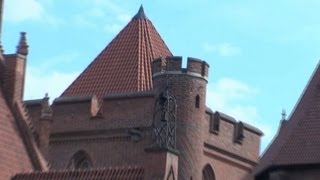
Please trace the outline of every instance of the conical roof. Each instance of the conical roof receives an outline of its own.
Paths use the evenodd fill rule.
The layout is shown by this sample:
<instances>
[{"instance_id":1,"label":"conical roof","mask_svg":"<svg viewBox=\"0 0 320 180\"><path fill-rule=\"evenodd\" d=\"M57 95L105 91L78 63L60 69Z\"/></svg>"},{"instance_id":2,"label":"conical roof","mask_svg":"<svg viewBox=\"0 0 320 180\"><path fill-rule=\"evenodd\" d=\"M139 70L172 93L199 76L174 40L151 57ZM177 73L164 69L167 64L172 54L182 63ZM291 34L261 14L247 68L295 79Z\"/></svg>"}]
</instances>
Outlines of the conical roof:
<instances>
[{"instance_id":1,"label":"conical roof","mask_svg":"<svg viewBox=\"0 0 320 180\"><path fill-rule=\"evenodd\" d=\"M260 162L255 171L256 175L260 174L269 169L281 166L301 165L320 164L320 155L319 151L320 147L320 66L318 65L300 98L291 116L287 122L282 123L279 133L261 158Z\"/></svg>"},{"instance_id":2,"label":"conical roof","mask_svg":"<svg viewBox=\"0 0 320 180\"><path fill-rule=\"evenodd\" d=\"M88 96L95 95L100 98L109 93L117 93L141 91L147 91L153 88L152 80L151 63L155 58L166 56L170 56L172 55L166 44L164 42L150 20L146 17L142 5L137 14L132 19L109 44L78 77L65 91L61 96Z\"/></svg>"}]
</instances>

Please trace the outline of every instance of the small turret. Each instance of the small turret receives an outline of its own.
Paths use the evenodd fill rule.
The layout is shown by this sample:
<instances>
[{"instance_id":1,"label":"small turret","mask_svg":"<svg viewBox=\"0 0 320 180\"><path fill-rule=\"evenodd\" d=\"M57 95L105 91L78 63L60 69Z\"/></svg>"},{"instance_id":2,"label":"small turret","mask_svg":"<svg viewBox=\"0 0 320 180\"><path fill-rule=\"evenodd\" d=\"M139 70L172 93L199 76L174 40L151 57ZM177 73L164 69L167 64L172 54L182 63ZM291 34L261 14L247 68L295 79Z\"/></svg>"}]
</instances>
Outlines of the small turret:
<instances>
[{"instance_id":1,"label":"small turret","mask_svg":"<svg viewBox=\"0 0 320 180\"><path fill-rule=\"evenodd\" d=\"M39 121L39 147L44 156L46 156L48 150L49 144L49 140L51 129L51 125L53 120L52 117L52 110L49 104L49 98L47 92L45 96L42 100L41 109L41 115Z\"/></svg>"}]
</instances>

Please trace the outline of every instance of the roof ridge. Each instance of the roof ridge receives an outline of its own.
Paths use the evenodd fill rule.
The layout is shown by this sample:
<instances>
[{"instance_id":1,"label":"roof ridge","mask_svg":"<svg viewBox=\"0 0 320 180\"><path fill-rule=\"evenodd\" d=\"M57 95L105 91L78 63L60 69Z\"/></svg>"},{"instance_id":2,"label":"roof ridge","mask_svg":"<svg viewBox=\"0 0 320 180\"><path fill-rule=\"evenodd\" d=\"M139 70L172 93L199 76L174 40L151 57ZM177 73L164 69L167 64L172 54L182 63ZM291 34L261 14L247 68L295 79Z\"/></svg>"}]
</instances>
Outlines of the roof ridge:
<instances>
[{"instance_id":1,"label":"roof ridge","mask_svg":"<svg viewBox=\"0 0 320 180\"><path fill-rule=\"evenodd\" d=\"M146 53L147 59L146 57L145 61L148 61L148 59L155 59L155 55L154 50L152 46L150 34L149 29L150 31L148 23L152 23L147 21L145 22L143 23L146 23L146 30L145 28L146 33L145 38L147 39L149 43L147 43L147 41L145 41L147 50L147 55ZM148 87L153 87L152 81L148 81L146 82ZM146 66L146 71L149 72L147 71L152 71L151 66ZM148 75L147 79L152 79L151 74L146 74L147 77ZM143 62L147 64L149 62ZM148 49L148 48L150 48L149 52ZM151 57L148 57L149 56Z\"/></svg>"},{"instance_id":2,"label":"roof ridge","mask_svg":"<svg viewBox=\"0 0 320 180\"><path fill-rule=\"evenodd\" d=\"M320 145L316 143L313 143L313 137L320 135L320 133L314 129L320 127L320 123L318 120L320 114L318 109L320 104L319 101L320 95L319 91L320 75L320 60L317 65L307 83L297 102L294 107L285 125L279 129L278 133L268 147L268 148L264 153L261 158L260 164L257 169L255 174L258 175L264 172L273 166L278 165L303 164L307 164L316 162L320 163L320 156L316 156L314 153L315 148L318 149Z\"/></svg>"},{"instance_id":3,"label":"roof ridge","mask_svg":"<svg viewBox=\"0 0 320 180\"><path fill-rule=\"evenodd\" d=\"M310 85L310 84L316 73L320 68L320 60L319 60L311 75L306 84L296 103L291 112L288 118L286 119L291 119L292 116L297 108L297 107L302 99L302 98L306 92L308 88Z\"/></svg>"}]
</instances>

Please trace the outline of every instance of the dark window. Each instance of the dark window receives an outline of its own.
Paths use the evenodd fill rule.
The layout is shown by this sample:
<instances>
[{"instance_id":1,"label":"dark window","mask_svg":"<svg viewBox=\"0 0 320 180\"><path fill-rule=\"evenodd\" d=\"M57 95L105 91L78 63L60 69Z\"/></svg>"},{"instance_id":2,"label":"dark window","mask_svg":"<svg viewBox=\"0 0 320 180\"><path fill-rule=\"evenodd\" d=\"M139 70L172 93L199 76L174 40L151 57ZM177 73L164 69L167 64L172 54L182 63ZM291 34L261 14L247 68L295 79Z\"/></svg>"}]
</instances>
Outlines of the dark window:
<instances>
[{"instance_id":1,"label":"dark window","mask_svg":"<svg viewBox=\"0 0 320 180\"><path fill-rule=\"evenodd\" d=\"M236 124L235 133L235 142L240 143L238 144L242 144L244 137L244 127L242 122L240 122Z\"/></svg>"},{"instance_id":2,"label":"dark window","mask_svg":"<svg viewBox=\"0 0 320 180\"><path fill-rule=\"evenodd\" d=\"M215 180L215 176L214 172L212 168L208 163L203 169L202 172L202 180Z\"/></svg>"},{"instance_id":3,"label":"dark window","mask_svg":"<svg viewBox=\"0 0 320 180\"><path fill-rule=\"evenodd\" d=\"M75 168L78 169L86 169L91 168L91 163L87 160L89 159L84 158L78 162L77 163L76 165L75 163Z\"/></svg>"},{"instance_id":4,"label":"dark window","mask_svg":"<svg viewBox=\"0 0 320 180\"><path fill-rule=\"evenodd\" d=\"M220 124L220 120L221 118L219 113L217 111L215 114L211 115L211 130L212 132L217 134L219 132Z\"/></svg>"},{"instance_id":5,"label":"dark window","mask_svg":"<svg viewBox=\"0 0 320 180\"><path fill-rule=\"evenodd\" d=\"M198 108L200 107L200 98L198 94L195 99L195 107Z\"/></svg>"},{"instance_id":6,"label":"dark window","mask_svg":"<svg viewBox=\"0 0 320 180\"><path fill-rule=\"evenodd\" d=\"M82 150L80 150L74 154L69 163L69 166L67 166L71 169L85 169L92 168L92 163L90 158L88 154L84 151Z\"/></svg>"}]
</instances>

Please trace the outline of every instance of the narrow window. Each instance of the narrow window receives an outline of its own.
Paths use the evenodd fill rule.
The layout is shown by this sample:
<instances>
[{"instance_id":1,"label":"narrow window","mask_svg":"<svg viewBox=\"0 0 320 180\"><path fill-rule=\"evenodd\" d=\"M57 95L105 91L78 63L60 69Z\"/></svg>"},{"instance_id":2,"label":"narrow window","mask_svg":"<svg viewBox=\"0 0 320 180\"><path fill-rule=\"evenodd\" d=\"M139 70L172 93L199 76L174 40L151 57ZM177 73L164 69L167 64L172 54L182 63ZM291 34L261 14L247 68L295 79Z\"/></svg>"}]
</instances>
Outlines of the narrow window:
<instances>
[{"instance_id":1,"label":"narrow window","mask_svg":"<svg viewBox=\"0 0 320 180\"><path fill-rule=\"evenodd\" d=\"M198 108L200 107L200 98L198 94L195 99L195 107Z\"/></svg>"},{"instance_id":2,"label":"narrow window","mask_svg":"<svg viewBox=\"0 0 320 180\"><path fill-rule=\"evenodd\" d=\"M244 131L243 129L244 127L242 122L240 122L236 124L235 133L235 142L240 143L238 144L242 144L244 137Z\"/></svg>"},{"instance_id":3,"label":"narrow window","mask_svg":"<svg viewBox=\"0 0 320 180\"><path fill-rule=\"evenodd\" d=\"M214 113L214 114L210 116L211 120L210 122L211 126L211 132L215 134L218 134L219 133L220 125L220 114L218 112Z\"/></svg>"}]
</instances>

